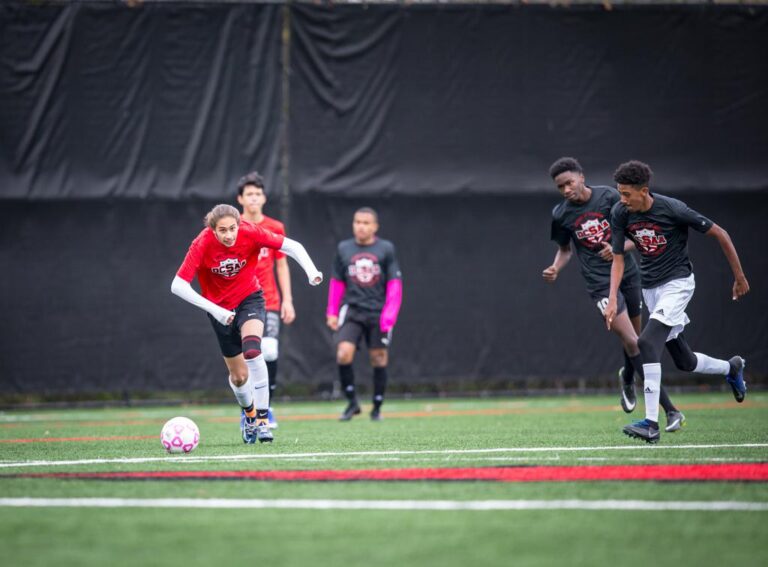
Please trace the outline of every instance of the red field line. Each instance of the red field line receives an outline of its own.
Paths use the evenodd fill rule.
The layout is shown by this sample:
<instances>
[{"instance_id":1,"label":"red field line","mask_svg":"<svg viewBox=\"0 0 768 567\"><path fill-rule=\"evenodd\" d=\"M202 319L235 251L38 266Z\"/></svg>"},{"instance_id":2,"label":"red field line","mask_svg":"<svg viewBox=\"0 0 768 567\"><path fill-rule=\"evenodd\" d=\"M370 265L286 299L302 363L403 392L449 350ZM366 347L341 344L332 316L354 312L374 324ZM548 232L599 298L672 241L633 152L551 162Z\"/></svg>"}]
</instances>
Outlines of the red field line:
<instances>
[{"instance_id":1,"label":"red field line","mask_svg":"<svg viewBox=\"0 0 768 567\"><path fill-rule=\"evenodd\" d=\"M76 442L99 441L132 440L154 439L160 437L157 435L145 435L141 436L109 436L99 437L95 436L75 437L53 437L31 438L9 439L0 439L0 443L17 443L62 442Z\"/></svg>"},{"instance_id":2,"label":"red field line","mask_svg":"<svg viewBox=\"0 0 768 567\"><path fill-rule=\"evenodd\" d=\"M706 482L739 481L768 482L768 463L741 463L734 464L672 465L558 466L445 468L373 469L349 470L252 471L184 471L37 473L2 475L17 478L95 479L105 480L247 480L270 481L479 481L506 482L563 482L586 481L691 481Z\"/></svg>"}]
</instances>

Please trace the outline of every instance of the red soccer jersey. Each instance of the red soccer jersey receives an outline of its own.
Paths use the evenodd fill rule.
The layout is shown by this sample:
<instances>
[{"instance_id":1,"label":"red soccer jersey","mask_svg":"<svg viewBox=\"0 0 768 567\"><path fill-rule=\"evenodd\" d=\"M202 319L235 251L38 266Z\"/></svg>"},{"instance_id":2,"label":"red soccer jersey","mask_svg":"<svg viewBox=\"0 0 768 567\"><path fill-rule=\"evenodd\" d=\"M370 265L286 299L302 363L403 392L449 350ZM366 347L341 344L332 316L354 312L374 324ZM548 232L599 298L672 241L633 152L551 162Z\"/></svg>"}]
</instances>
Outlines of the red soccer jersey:
<instances>
[{"instance_id":1,"label":"red soccer jersey","mask_svg":"<svg viewBox=\"0 0 768 567\"><path fill-rule=\"evenodd\" d=\"M284 236L269 231L244 220L240 224L235 245L227 247L220 243L211 228L205 228L193 241L181 266L177 272L179 277L189 282L197 275L203 297L226 309L233 309L239 305L245 297L261 289L257 274L258 257L262 246L278 250L283 244Z\"/></svg>"},{"instance_id":2,"label":"red soccer jersey","mask_svg":"<svg viewBox=\"0 0 768 567\"><path fill-rule=\"evenodd\" d=\"M267 310L272 311L280 311L281 299L276 282L274 268L275 260L283 258L286 255L278 250L266 247L262 247L258 258L257 271L257 275L263 291ZM263 216L263 220L255 226L257 226L279 235L285 236L285 229L283 223L267 216Z\"/></svg>"}]
</instances>

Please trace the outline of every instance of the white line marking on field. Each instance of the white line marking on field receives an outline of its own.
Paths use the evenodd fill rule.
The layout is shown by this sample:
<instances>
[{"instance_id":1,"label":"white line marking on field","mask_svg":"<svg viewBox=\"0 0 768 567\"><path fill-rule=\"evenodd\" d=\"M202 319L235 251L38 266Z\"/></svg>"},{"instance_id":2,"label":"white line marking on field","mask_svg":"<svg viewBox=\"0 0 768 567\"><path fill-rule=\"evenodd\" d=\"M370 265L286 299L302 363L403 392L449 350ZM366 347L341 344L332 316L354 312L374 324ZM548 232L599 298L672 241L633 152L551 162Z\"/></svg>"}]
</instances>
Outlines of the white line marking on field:
<instances>
[{"instance_id":1,"label":"white line marking on field","mask_svg":"<svg viewBox=\"0 0 768 567\"><path fill-rule=\"evenodd\" d=\"M609 451L649 451L748 448L767 448L768 444L753 444L713 444L666 446L631 445L588 447L551 447L468 449L371 451L299 453L273 454L248 454L217 456L198 456L186 455L178 456L95 459L36 461L12 461L0 462L0 468L65 466L99 464L135 464L156 462L183 463L195 463L264 460L281 460L302 458L353 457L376 457L402 455L414 456L427 455L456 455L500 453L519 453Z\"/></svg>"},{"instance_id":2,"label":"white line marking on field","mask_svg":"<svg viewBox=\"0 0 768 567\"><path fill-rule=\"evenodd\" d=\"M113 498L0 498L0 507L26 507L111 508L189 508L212 509L304 509L327 510L334 509L357 510L414 510L447 511L463 510L478 511L519 510L609 510L642 511L768 511L768 502L728 501L668 501L614 500L491 500L469 501L435 500L428 501L408 500L310 500L282 499L135 499Z\"/></svg>"}]
</instances>

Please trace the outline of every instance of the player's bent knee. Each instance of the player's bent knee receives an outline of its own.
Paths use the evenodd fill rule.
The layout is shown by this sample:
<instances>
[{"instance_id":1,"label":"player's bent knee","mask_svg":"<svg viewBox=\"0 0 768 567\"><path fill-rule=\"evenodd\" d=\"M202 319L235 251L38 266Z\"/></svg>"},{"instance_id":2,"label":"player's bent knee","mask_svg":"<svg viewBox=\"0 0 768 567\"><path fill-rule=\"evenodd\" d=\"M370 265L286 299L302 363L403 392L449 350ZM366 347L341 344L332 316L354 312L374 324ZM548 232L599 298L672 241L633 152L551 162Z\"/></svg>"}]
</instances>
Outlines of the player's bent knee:
<instances>
[{"instance_id":1,"label":"player's bent knee","mask_svg":"<svg viewBox=\"0 0 768 567\"><path fill-rule=\"evenodd\" d=\"M279 352L278 346L279 344L278 339L270 337L264 337L261 341L261 351L263 354L265 361L271 362L277 360Z\"/></svg>"},{"instance_id":2,"label":"player's bent knee","mask_svg":"<svg viewBox=\"0 0 768 567\"><path fill-rule=\"evenodd\" d=\"M247 382L248 378L248 373L242 374L230 374L229 379L232 384L236 387L241 387Z\"/></svg>"}]
</instances>

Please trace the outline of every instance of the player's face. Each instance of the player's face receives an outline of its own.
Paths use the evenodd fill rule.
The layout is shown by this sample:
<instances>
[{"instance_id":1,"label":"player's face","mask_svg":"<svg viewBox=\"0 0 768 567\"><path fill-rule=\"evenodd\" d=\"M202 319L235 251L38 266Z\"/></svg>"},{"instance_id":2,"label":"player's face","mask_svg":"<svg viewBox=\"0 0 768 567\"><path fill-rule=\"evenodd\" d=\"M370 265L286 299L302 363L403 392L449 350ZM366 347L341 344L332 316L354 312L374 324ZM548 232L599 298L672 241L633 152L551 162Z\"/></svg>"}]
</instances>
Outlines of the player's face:
<instances>
[{"instance_id":1,"label":"player's face","mask_svg":"<svg viewBox=\"0 0 768 567\"><path fill-rule=\"evenodd\" d=\"M251 214L260 213L266 201L266 196L264 193L263 189L254 185L247 185L243 190L243 194L238 196L238 201L244 211Z\"/></svg>"},{"instance_id":2,"label":"player's face","mask_svg":"<svg viewBox=\"0 0 768 567\"><path fill-rule=\"evenodd\" d=\"M646 200L648 193L648 187L639 188L633 185L618 184L617 189L620 195L621 203L626 207L629 212L643 212L646 208Z\"/></svg>"},{"instance_id":3,"label":"player's face","mask_svg":"<svg viewBox=\"0 0 768 567\"><path fill-rule=\"evenodd\" d=\"M378 224L374 215L370 213L359 213L354 214L353 221L353 233L356 241L361 244L368 244L372 242L378 229Z\"/></svg>"},{"instance_id":4,"label":"player's face","mask_svg":"<svg viewBox=\"0 0 768 567\"><path fill-rule=\"evenodd\" d=\"M238 224L235 218L230 216L220 218L214 228L214 232L219 242L225 246L230 247L234 245L237 238L238 228Z\"/></svg>"},{"instance_id":5,"label":"player's face","mask_svg":"<svg viewBox=\"0 0 768 567\"><path fill-rule=\"evenodd\" d=\"M583 174L571 171L565 171L556 176L554 181L561 195L567 200L573 202L583 202L585 199L585 179Z\"/></svg>"}]
</instances>

